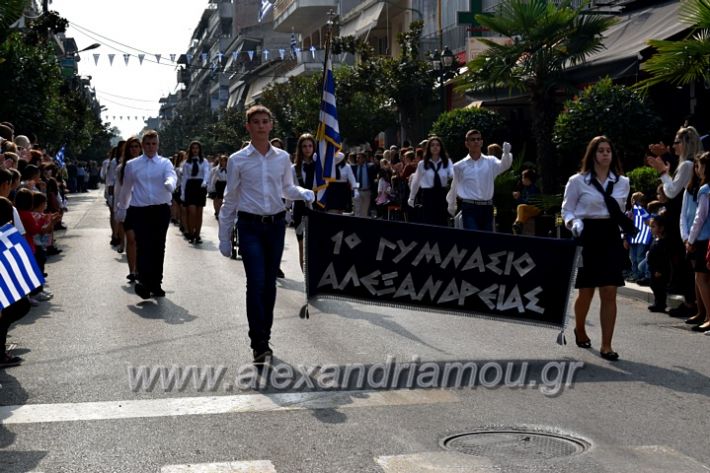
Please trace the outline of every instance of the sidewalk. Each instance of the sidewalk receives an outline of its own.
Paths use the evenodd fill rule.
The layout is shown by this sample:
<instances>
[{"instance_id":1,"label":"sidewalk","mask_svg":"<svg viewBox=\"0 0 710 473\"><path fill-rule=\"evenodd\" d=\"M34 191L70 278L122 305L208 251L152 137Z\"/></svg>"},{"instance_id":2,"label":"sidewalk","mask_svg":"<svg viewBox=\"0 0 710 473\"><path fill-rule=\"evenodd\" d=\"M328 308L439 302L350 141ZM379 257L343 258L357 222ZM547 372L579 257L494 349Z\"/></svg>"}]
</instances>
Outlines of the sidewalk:
<instances>
[{"instance_id":1,"label":"sidewalk","mask_svg":"<svg viewBox=\"0 0 710 473\"><path fill-rule=\"evenodd\" d=\"M643 301L651 304L655 301L650 287L644 286L640 286L635 283L626 281L625 286L618 289L618 293L619 295ZM669 294L667 300L668 307L674 307L683 301L683 297L679 295Z\"/></svg>"}]
</instances>

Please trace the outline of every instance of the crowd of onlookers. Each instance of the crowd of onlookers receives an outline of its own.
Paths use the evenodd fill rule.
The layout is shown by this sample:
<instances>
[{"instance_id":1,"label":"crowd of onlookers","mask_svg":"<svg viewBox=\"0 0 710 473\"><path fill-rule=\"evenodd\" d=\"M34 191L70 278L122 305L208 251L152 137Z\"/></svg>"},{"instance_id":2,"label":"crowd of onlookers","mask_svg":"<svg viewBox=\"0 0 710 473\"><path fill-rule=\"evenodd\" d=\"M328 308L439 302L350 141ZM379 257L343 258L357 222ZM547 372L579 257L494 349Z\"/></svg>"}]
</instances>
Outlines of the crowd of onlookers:
<instances>
[{"instance_id":1,"label":"crowd of onlookers","mask_svg":"<svg viewBox=\"0 0 710 473\"><path fill-rule=\"evenodd\" d=\"M26 136L15 132L13 125L4 121L0 126L0 226L11 222L25 238L44 277L48 277L45 265L47 259L62 252L56 245L56 231L67 229L62 222L62 217L66 209L66 196L67 190L65 169L60 167L41 145L34 143ZM14 366L21 363L22 358L12 355L12 344L7 345L7 332L10 325L28 313L31 308L51 299L54 295L47 289L46 284L33 290L25 297L11 305L3 308L0 318L0 367Z\"/></svg>"}]
</instances>

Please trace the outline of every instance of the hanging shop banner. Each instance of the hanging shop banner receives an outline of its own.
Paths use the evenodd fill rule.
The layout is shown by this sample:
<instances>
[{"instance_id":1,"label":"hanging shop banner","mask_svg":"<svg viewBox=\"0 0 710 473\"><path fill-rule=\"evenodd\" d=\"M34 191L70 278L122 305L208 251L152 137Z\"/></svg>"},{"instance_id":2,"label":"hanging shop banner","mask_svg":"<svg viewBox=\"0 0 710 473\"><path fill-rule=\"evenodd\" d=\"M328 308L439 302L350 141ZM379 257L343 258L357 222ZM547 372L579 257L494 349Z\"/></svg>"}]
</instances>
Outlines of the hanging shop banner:
<instances>
[{"instance_id":1,"label":"hanging shop banner","mask_svg":"<svg viewBox=\"0 0 710 473\"><path fill-rule=\"evenodd\" d=\"M313 211L308 213L306 233L306 288L308 299L325 298L346 299L378 304L447 312L470 316L483 316L564 329L569 298L576 272L577 246L574 240L527 237L354 217Z\"/></svg>"}]
</instances>

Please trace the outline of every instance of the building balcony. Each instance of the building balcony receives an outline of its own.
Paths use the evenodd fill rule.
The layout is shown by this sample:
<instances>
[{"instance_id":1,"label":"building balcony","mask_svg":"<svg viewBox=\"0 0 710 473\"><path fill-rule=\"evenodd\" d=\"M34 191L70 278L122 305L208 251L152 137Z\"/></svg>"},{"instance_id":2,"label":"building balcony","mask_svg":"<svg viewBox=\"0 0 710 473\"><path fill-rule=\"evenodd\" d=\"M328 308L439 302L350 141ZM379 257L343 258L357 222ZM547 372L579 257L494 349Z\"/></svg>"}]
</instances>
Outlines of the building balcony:
<instances>
[{"instance_id":1,"label":"building balcony","mask_svg":"<svg viewBox=\"0 0 710 473\"><path fill-rule=\"evenodd\" d=\"M323 25L327 22L328 18L327 14L329 10L337 10L338 0L277 0L274 4L273 15L274 19L273 26L274 30L280 32L289 32L293 30L300 32L313 30L316 25Z\"/></svg>"}]
</instances>

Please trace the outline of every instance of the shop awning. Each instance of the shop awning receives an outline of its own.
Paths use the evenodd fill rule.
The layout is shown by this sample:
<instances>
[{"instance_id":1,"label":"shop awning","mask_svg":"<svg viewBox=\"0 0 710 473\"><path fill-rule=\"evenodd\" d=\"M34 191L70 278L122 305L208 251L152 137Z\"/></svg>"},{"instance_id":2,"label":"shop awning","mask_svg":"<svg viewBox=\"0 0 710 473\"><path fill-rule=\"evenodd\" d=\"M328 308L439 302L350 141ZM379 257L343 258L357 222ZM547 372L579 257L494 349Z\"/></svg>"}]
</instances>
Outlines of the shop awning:
<instances>
[{"instance_id":1,"label":"shop awning","mask_svg":"<svg viewBox=\"0 0 710 473\"><path fill-rule=\"evenodd\" d=\"M341 26L340 33L340 37L351 36L358 37L369 32L374 27L377 25L380 16L384 7L384 3L379 2L361 11L360 15L354 18L350 21Z\"/></svg>"}]
</instances>

